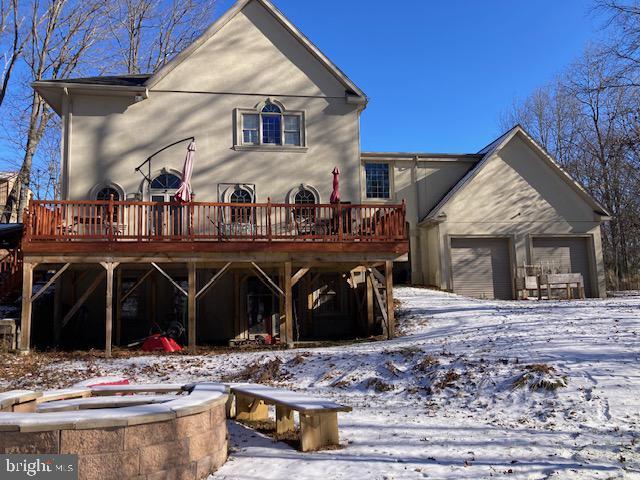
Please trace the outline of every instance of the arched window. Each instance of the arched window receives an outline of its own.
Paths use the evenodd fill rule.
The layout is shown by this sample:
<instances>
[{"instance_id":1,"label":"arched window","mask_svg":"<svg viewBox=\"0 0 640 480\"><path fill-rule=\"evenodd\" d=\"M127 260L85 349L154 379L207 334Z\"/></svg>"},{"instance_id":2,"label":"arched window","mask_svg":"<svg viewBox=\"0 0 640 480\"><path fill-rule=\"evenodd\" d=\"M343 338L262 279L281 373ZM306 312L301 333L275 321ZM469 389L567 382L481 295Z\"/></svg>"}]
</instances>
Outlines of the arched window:
<instances>
[{"instance_id":1,"label":"arched window","mask_svg":"<svg viewBox=\"0 0 640 480\"><path fill-rule=\"evenodd\" d=\"M262 110L262 143L266 144L281 145L281 133L282 120L281 109L276 105L272 103L267 103Z\"/></svg>"},{"instance_id":2,"label":"arched window","mask_svg":"<svg viewBox=\"0 0 640 480\"><path fill-rule=\"evenodd\" d=\"M151 189L164 190L174 190L180 188L181 181L179 177L173 174L167 173L163 173L158 176L152 180L151 185Z\"/></svg>"},{"instance_id":3,"label":"arched window","mask_svg":"<svg viewBox=\"0 0 640 480\"><path fill-rule=\"evenodd\" d=\"M113 200L116 201L122 200L120 198L120 192L116 188L108 186L100 189L96 194L96 200L101 201L108 201L113 194Z\"/></svg>"},{"instance_id":4,"label":"arched window","mask_svg":"<svg viewBox=\"0 0 640 480\"><path fill-rule=\"evenodd\" d=\"M241 135L243 145L275 145L296 147L304 146L303 131L303 111L288 111L280 104L268 100L263 105L255 110L241 110Z\"/></svg>"},{"instance_id":5,"label":"arched window","mask_svg":"<svg viewBox=\"0 0 640 480\"><path fill-rule=\"evenodd\" d=\"M316 202L315 194L310 190L305 188L301 188L295 196L294 203L299 204L312 204Z\"/></svg>"},{"instance_id":6,"label":"arched window","mask_svg":"<svg viewBox=\"0 0 640 480\"><path fill-rule=\"evenodd\" d=\"M296 206L294 210L295 219L298 224L302 224L303 223L308 225L315 221L316 213L316 208L313 206L317 201L315 194L309 189L302 186L300 188L294 197L294 202ZM299 225L299 229L305 230L302 225Z\"/></svg>"},{"instance_id":7,"label":"arched window","mask_svg":"<svg viewBox=\"0 0 640 480\"><path fill-rule=\"evenodd\" d=\"M118 201L123 200L120 190L111 185L111 186L108 185L101 188L97 191L95 196L97 201L109 201L112 195L114 201ZM98 207L98 208L101 213L101 215L106 222L109 217L108 213L108 206L102 205ZM117 221L118 215L118 206L114 206L112 220L113 222Z\"/></svg>"},{"instance_id":8,"label":"arched window","mask_svg":"<svg viewBox=\"0 0 640 480\"><path fill-rule=\"evenodd\" d=\"M251 193L247 190L238 186L232 193L230 197L230 203L252 203L252 197Z\"/></svg>"},{"instance_id":9,"label":"arched window","mask_svg":"<svg viewBox=\"0 0 640 480\"><path fill-rule=\"evenodd\" d=\"M252 213L252 207L231 207L231 223L251 223ZM236 187L229 197L230 203L236 203L247 204L253 202L253 194L248 190L241 187Z\"/></svg>"},{"instance_id":10,"label":"arched window","mask_svg":"<svg viewBox=\"0 0 640 480\"><path fill-rule=\"evenodd\" d=\"M281 108L276 105L270 102L267 102L263 108L262 111L264 113L282 113Z\"/></svg>"}]
</instances>

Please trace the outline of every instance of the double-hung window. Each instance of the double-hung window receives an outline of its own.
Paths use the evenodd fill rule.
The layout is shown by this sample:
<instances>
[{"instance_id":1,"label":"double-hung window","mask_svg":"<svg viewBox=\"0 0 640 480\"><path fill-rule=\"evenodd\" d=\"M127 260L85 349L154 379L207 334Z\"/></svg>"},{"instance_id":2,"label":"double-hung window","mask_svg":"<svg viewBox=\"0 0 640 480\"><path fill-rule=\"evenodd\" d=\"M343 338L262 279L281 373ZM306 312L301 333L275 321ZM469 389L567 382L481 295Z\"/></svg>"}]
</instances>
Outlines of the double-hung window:
<instances>
[{"instance_id":1,"label":"double-hung window","mask_svg":"<svg viewBox=\"0 0 640 480\"><path fill-rule=\"evenodd\" d=\"M243 132L243 144L251 144L255 145L259 144L259 124L260 118L258 114L242 114Z\"/></svg>"},{"instance_id":2,"label":"double-hung window","mask_svg":"<svg viewBox=\"0 0 640 480\"><path fill-rule=\"evenodd\" d=\"M366 198L373 199L390 199L390 187L389 164L385 163L366 163L365 168Z\"/></svg>"},{"instance_id":3,"label":"double-hung window","mask_svg":"<svg viewBox=\"0 0 640 480\"><path fill-rule=\"evenodd\" d=\"M291 149L304 150L306 146L306 141L304 133L304 113L300 111L294 111L286 110L281 104L268 101L255 110L238 110L237 120L239 124L239 144L235 145L235 149L263 147L269 148L278 147L285 149Z\"/></svg>"}]
</instances>

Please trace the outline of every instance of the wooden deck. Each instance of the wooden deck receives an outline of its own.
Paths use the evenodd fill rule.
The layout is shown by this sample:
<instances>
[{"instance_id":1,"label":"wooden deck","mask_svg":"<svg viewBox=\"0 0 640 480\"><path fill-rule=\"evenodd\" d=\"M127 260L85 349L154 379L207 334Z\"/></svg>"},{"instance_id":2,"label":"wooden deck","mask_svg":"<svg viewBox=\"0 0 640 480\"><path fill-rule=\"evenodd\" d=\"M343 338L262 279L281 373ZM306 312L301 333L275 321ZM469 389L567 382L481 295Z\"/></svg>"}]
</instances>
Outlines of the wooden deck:
<instances>
[{"instance_id":1,"label":"wooden deck","mask_svg":"<svg viewBox=\"0 0 640 480\"><path fill-rule=\"evenodd\" d=\"M343 204L211 203L194 202L184 203L121 201L62 201L32 200L25 215L22 245L22 275L21 350L30 351L32 304L74 264L97 264L104 268L64 316L60 325L64 326L99 285L105 284L105 355L111 355L114 315L117 329L120 321L121 275L123 265L145 264L161 273L187 299L188 347L196 348L197 298L212 288L225 273L235 267L249 269L274 292L280 304L280 342L293 346L294 301L293 288L313 269L330 269L349 278L351 290L359 289L352 271L359 268L364 274L363 296L358 306L366 315L368 330L374 323L374 303L382 314L382 332L391 339L394 334L393 290L392 277L394 260L408 252L405 205L372 204L360 205ZM57 269L44 285L34 292L34 270L43 264ZM169 264L187 271L188 289L181 287L165 268ZM216 268L216 274L203 286L198 281L198 270ZM234 274L234 292L240 292L239 277Z\"/></svg>"},{"instance_id":2,"label":"wooden deck","mask_svg":"<svg viewBox=\"0 0 640 480\"><path fill-rule=\"evenodd\" d=\"M224 252L383 252L401 255L409 250L406 235L404 204L394 205L309 204L305 205L279 204L270 202L245 204L192 202L180 203L121 201L59 201L35 200L30 203L25 222L25 229L22 247L26 255L51 252L62 253L119 252L153 253Z\"/></svg>"}]
</instances>

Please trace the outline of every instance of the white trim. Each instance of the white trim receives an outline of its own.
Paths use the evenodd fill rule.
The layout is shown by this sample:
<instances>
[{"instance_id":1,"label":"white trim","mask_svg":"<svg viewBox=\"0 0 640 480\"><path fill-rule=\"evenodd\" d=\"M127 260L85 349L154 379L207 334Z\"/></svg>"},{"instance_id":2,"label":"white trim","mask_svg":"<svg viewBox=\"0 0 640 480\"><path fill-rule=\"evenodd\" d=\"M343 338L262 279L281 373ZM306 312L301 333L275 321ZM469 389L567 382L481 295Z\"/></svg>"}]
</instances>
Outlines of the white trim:
<instances>
[{"instance_id":1,"label":"white trim","mask_svg":"<svg viewBox=\"0 0 640 480\"><path fill-rule=\"evenodd\" d=\"M144 85L150 90L179 65L188 58L206 42L211 38L248 5L252 1L257 1L297 40L328 70L332 73L337 80L344 85L346 89L354 92L366 102L366 95L306 37L268 0L239 0L190 45L151 76ZM345 101L348 96L345 92Z\"/></svg>"},{"instance_id":2,"label":"white trim","mask_svg":"<svg viewBox=\"0 0 640 480\"><path fill-rule=\"evenodd\" d=\"M237 188L241 189L249 193L251 197L251 201L249 203L256 203L256 198L254 189L250 186L246 184L239 183L229 186L222 192L221 197L222 195L221 201L224 203L231 203L231 196Z\"/></svg>"},{"instance_id":3,"label":"white trim","mask_svg":"<svg viewBox=\"0 0 640 480\"><path fill-rule=\"evenodd\" d=\"M493 159L502 148L507 145L516 134L520 134L541 154L541 158L553 169L559 174L561 178L589 204L594 209L601 210L600 214L610 215L606 209L597 201L567 172L519 125L517 125L501 136L482 150L484 156L444 197L424 218L419 221L419 224L429 223L440 214L444 207L457 196L460 191L480 172L489 161ZM597 214L600 212L593 212Z\"/></svg>"},{"instance_id":4,"label":"white trim","mask_svg":"<svg viewBox=\"0 0 640 480\"><path fill-rule=\"evenodd\" d=\"M150 182L145 177L140 184L138 193L140 193L144 201L151 201L151 195L170 194L174 194L178 189L169 189L165 190L155 189L151 189L150 185L153 180L159 176L163 174L171 174L176 176L181 179L182 175L182 172L174 168L162 167L151 172Z\"/></svg>"},{"instance_id":5,"label":"white trim","mask_svg":"<svg viewBox=\"0 0 640 480\"><path fill-rule=\"evenodd\" d=\"M302 190L308 190L314 195L315 199L315 203L320 204L322 203L321 198L320 192L313 186L305 183L302 183L290 189L287 193L285 197L285 203L290 204L295 204L295 195Z\"/></svg>"},{"instance_id":6,"label":"white trim","mask_svg":"<svg viewBox=\"0 0 640 480\"><path fill-rule=\"evenodd\" d=\"M361 181L362 189L361 194L363 203L367 203L393 202L395 197L394 175L395 171L394 164L390 162L382 160L375 159L373 160L363 160L361 171L362 172ZM388 167L389 195L388 197L368 197L367 194L366 169L366 164L386 164Z\"/></svg>"},{"instance_id":7,"label":"white trim","mask_svg":"<svg viewBox=\"0 0 640 480\"><path fill-rule=\"evenodd\" d=\"M303 153L308 151L307 141L306 114L306 110L288 110L282 102L276 99L267 98L256 104L253 108L234 108L234 136L232 149L238 151L267 151L296 152ZM281 119L280 124L280 144L270 144L262 143L263 137L263 126L262 115L279 115ZM300 137L300 145L292 145L283 143L285 142L284 116L295 116L299 117ZM244 143L243 115L258 115L258 143ZM279 107L282 113L268 114L263 114L262 110L267 103L271 103Z\"/></svg>"},{"instance_id":8,"label":"white trim","mask_svg":"<svg viewBox=\"0 0 640 480\"><path fill-rule=\"evenodd\" d=\"M123 187L119 184L112 181L108 180L97 184L91 189L90 194L90 198L94 200L97 198L97 194L104 188L112 188L116 190L120 196L119 201L126 201L126 192Z\"/></svg>"}]
</instances>

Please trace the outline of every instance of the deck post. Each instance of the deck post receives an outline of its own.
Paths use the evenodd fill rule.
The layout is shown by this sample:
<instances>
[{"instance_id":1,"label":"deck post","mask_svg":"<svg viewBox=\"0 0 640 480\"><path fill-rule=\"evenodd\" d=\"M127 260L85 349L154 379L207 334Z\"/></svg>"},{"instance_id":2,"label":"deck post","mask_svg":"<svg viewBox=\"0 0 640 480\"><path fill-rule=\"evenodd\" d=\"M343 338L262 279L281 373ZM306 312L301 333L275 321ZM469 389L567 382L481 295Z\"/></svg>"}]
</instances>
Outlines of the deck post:
<instances>
[{"instance_id":1,"label":"deck post","mask_svg":"<svg viewBox=\"0 0 640 480\"><path fill-rule=\"evenodd\" d=\"M293 306L292 283L292 261L286 261L284 267L284 279L285 307L285 339L288 347L293 348Z\"/></svg>"},{"instance_id":2,"label":"deck post","mask_svg":"<svg viewBox=\"0 0 640 480\"><path fill-rule=\"evenodd\" d=\"M115 337L116 345L121 345L122 329L122 318L121 314L122 310L121 300L122 294L122 269L118 269L116 273L116 285L115 296L116 300L115 315Z\"/></svg>"},{"instance_id":3,"label":"deck post","mask_svg":"<svg viewBox=\"0 0 640 480\"><path fill-rule=\"evenodd\" d=\"M196 346L196 296L197 292L196 275L196 262L189 262L188 265L188 345L189 349L194 350Z\"/></svg>"},{"instance_id":4,"label":"deck post","mask_svg":"<svg viewBox=\"0 0 640 480\"><path fill-rule=\"evenodd\" d=\"M367 318L366 327L367 335L371 335L373 330L374 320L375 322L374 311L374 303L373 280L371 277L372 274L365 268L364 275L365 273L366 294L366 298Z\"/></svg>"},{"instance_id":5,"label":"deck post","mask_svg":"<svg viewBox=\"0 0 640 480\"><path fill-rule=\"evenodd\" d=\"M393 260L386 260L385 263L386 297L387 319L387 335L388 339L392 339L395 335L395 319L394 315L393 292Z\"/></svg>"},{"instance_id":6,"label":"deck post","mask_svg":"<svg viewBox=\"0 0 640 480\"><path fill-rule=\"evenodd\" d=\"M23 283L22 298L21 321L20 350L25 353L29 353L30 347L32 302L33 276L33 271L37 264L33 263L23 262Z\"/></svg>"},{"instance_id":7,"label":"deck post","mask_svg":"<svg viewBox=\"0 0 640 480\"><path fill-rule=\"evenodd\" d=\"M62 285L61 278L58 278L55 283L54 292L54 306L53 315L54 337L54 343L57 348L60 344L62 325L61 326L62 319L62 306L63 298Z\"/></svg>"},{"instance_id":8,"label":"deck post","mask_svg":"<svg viewBox=\"0 0 640 480\"><path fill-rule=\"evenodd\" d=\"M106 269L106 290L105 329L105 355L107 358L111 357L112 351L113 320L113 274L119 263L109 262L105 262L101 265Z\"/></svg>"}]
</instances>

